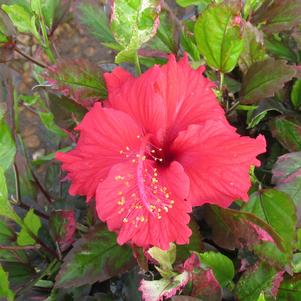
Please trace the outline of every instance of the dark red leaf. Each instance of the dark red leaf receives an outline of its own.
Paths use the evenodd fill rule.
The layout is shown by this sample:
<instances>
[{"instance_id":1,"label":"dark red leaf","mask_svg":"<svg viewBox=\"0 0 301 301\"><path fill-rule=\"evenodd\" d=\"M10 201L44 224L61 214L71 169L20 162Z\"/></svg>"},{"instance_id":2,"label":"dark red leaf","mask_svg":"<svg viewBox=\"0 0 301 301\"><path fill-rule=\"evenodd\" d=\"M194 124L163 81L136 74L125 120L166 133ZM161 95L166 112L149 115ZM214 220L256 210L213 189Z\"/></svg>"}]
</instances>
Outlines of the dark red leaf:
<instances>
[{"instance_id":1,"label":"dark red leaf","mask_svg":"<svg viewBox=\"0 0 301 301\"><path fill-rule=\"evenodd\" d=\"M76 230L76 224L74 212L73 210L58 210L52 212L49 221L50 233L53 238L59 245L62 251L66 250L73 242L74 235Z\"/></svg>"},{"instance_id":2,"label":"dark red leaf","mask_svg":"<svg viewBox=\"0 0 301 301\"><path fill-rule=\"evenodd\" d=\"M106 88L102 73L102 69L84 59L80 59L76 60L61 60L56 64L49 67L44 74L44 78L46 79L48 84L53 90L61 92L65 96L69 97L84 107L89 108L93 105L94 102L99 101L106 98Z\"/></svg>"},{"instance_id":3,"label":"dark red leaf","mask_svg":"<svg viewBox=\"0 0 301 301\"><path fill-rule=\"evenodd\" d=\"M262 30L268 33L278 33L279 31L290 30L295 26L300 25L301 6L301 2L294 0L276 0L272 1L268 0L264 2L264 3L252 18L252 23L261 24Z\"/></svg>"}]
</instances>

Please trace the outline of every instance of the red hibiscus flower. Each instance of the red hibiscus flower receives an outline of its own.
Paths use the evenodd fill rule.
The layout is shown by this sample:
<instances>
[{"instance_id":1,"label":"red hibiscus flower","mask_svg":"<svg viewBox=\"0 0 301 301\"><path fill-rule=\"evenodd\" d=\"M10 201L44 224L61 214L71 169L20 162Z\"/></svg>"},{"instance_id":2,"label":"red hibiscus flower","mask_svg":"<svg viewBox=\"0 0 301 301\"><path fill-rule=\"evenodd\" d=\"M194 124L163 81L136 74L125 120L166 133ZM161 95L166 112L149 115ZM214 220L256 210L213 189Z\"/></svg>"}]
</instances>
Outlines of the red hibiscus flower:
<instances>
[{"instance_id":1,"label":"red hibiscus flower","mask_svg":"<svg viewBox=\"0 0 301 301\"><path fill-rule=\"evenodd\" d=\"M194 71L189 65L187 56L177 63L174 56L170 56L168 63L162 67L155 66L136 78L121 68L117 68L110 74L105 75L109 95L105 109L97 102L76 129L81 132L76 148L68 153L57 153L56 158L62 162L62 169L68 171L68 177L71 181L70 194L86 195L88 201L95 196L98 217L107 223L109 229L118 233L118 244L130 242L143 247L151 245L167 250L171 241L180 244L187 244L192 231L188 228L189 214L194 206L211 203L227 208L234 199L248 200L247 192L250 186L249 169L251 165L259 166L260 162L255 158L259 154L265 152L265 140L262 135L254 139L239 136L233 127L229 125L212 89L215 85L203 76L204 66Z\"/></svg>"}]
</instances>

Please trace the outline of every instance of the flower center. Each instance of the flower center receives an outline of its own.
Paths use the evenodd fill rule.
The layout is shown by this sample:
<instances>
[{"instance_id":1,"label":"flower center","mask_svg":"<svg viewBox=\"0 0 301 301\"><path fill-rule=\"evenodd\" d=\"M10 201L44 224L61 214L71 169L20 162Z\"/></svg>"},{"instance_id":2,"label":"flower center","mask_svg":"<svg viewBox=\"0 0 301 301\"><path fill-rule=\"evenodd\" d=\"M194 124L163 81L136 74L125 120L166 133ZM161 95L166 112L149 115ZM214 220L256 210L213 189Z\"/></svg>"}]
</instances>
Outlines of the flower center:
<instances>
[{"instance_id":1,"label":"flower center","mask_svg":"<svg viewBox=\"0 0 301 301\"><path fill-rule=\"evenodd\" d=\"M131 193L122 190L122 194L124 197L124 202L119 202L118 205L127 206L128 200L134 207L128 208L124 221L126 222L136 215L133 210L137 208L139 212L140 208L139 203L145 207L153 217L160 219L173 207L174 203L173 196L160 177L160 171L164 167L160 166L165 164L163 150L154 146L150 143L150 135L146 135L142 137L137 137L140 141L139 151L134 152L128 147L119 152L127 157L135 167L136 171L136 175L133 174L129 175L131 179L136 178L136 182L131 188L130 181L127 181L127 177L119 175L115 178L115 180L124 182L125 184L129 183L128 188ZM133 189L137 189L138 194L132 193ZM144 220L147 217L143 216Z\"/></svg>"}]
</instances>

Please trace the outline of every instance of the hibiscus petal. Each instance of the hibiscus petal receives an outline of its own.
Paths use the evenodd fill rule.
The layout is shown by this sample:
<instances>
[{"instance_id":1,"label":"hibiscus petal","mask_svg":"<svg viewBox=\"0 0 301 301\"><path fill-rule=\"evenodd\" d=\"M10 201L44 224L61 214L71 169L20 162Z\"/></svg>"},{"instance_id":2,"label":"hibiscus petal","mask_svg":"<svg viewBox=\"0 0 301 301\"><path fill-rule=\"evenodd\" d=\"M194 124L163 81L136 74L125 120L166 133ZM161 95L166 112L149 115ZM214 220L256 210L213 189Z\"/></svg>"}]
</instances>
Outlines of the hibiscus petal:
<instances>
[{"instance_id":1,"label":"hibiscus petal","mask_svg":"<svg viewBox=\"0 0 301 301\"><path fill-rule=\"evenodd\" d=\"M259 166L260 162L255 156L266 151L266 143L264 138L261 134L255 139L248 137L241 137L236 133L234 128L227 126L222 122L216 121L208 121L203 126L197 125L192 125L188 127L187 131L182 131L175 140L171 148L177 161L181 163L190 179L190 192L189 199L194 207L206 203L216 204L222 207L227 207L236 199L241 198L246 201L249 198L247 193L251 185L249 177L249 170L251 165Z\"/></svg>"},{"instance_id":2,"label":"hibiscus petal","mask_svg":"<svg viewBox=\"0 0 301 301\"><path fill-rule=\"evenodd\" d=\"M139 169L139 162L130 162L117 164L111 169L109 174L105 180L98 185L96 197L96 207L99 218L103 221L106 221L109 229L118 232L118 243L123 244L129 241L141 247L146 247L153 245L165 250L169 248L170 242L175 242L179 244L184 244L188 243L191 232L187 225L190 219L188 214L191 210L190 202L183 200L189 194L189 180L182 167L179 163L174 162L167 168L162 168L156 169L153 162L146 160L143 163L143 170Z\"/></svg>"},{"instance_id":3,"label":"hibiscus petal","mask_svg":"<svg viewBox=\"0 0 301 301\"><path fill-rule=\"evenodd\" d=\"M167 113L167 126L169 130L170 139L173 139L179 131L187 129L187 125L202 123L207 120L221 120L225 121L224 112L221 106L220 106L212 89L216 85L203 76L203 73L205 69L203 66L196 70L192 69L188 61L187 55L178 62L177 63L174 55L170 55L168 63L162 67L160 77L157 83L162 97L166 103Z\"/></svg>"},{"instance_id":4,"label":"hibiscus petal","mask_svg":"<svg viewBox=\"0 0 301 301\"><path fill-rule=\"evenodd\" d=\"M62 162L62 169L68 172L68 177L72 182L69 192L72 195L86 195L89 201L95 194L97 186L107 175L110 169L114 164L128 160L128 158L134 150L139 149L140 141L138 137L140 137L141 131L134 121L130 117L124 113L113 109L102 108L100 103L96 103L90 111L86 115L83 120L76 129L81 132L79 140L76 147L71 151L67 153L56 153L56 159Z\"/></svg>"},{"instance_id":5,"label":"hibiscus petal","mask_svg":"<svg viewBox=\"0 0 301 301\"><path fill-rule=\"evenodd\" d=\"M116 67L111 73L104 73L104 76L109 95L118 93L122 85L127 81L134 78L133 77L129 72L120 67Z\"/></svg>"},{"instance_id":6,"label":"hibiscus petal","mask_svg":"<svg viewBox=\"0 0 301 301\"><path fill-rule=\"evenodd\" d=\"M113 79L112 75L106 75L106 80L109 87L108 106L115 109L120 110L128 114L139 124L144 127L144 132L156 134L160 130L165 127L166 121L165 104L160 94L158 94L155 88L155 83L159 76L160 72L160 68L156 65L137 78L123 75L120 67L117 72L113 72L118 74L118 80L116 80L116 75ZM118 81L122 82L122 85L118 87Z\"/></svg>"}]
</instances>

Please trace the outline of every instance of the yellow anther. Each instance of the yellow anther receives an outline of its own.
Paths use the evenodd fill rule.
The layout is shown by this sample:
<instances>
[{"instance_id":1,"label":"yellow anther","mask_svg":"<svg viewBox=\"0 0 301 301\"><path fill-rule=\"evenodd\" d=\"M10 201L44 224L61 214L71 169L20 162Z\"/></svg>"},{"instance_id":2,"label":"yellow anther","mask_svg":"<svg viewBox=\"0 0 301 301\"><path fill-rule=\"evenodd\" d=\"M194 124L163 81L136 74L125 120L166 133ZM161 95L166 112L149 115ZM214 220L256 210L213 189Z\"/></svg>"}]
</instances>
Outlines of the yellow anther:
<instances>
[{"instance_id":1,"label":"yellow anther","mask_svg":"<svg viewBox=\"0 0 301 301\"><path fill-rule=\"evenodd\" d=\"M127 217L126 219L125 217L123 220L124 223L127 223L128 221Z\"/></svg>"},{"instance_id":2,"label":"yellow anther","mask_svg":"<svg viewBox=\"0 0 301 301\"><path fill-rule=\"evenodd\" d=\"M124 205L125 203L125 199L122 195L122 198L116 203L119 205Z\"/></svg>"}]
</instances>

